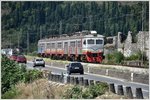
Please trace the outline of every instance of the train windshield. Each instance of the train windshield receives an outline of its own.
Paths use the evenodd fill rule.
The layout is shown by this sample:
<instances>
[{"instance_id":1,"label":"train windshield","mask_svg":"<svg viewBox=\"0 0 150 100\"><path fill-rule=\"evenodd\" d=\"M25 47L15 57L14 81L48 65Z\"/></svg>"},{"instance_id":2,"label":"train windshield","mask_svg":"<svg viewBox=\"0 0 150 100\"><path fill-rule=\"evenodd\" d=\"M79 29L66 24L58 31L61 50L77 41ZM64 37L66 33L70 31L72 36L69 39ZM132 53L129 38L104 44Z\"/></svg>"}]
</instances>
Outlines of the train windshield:
<instances>
[{"instance_id":1,"label":"train windshield","mask_svg":"<svg viewBox=\"0 0 150 100\"><path fill-rule=\"evenodd\" d=\"M102 44L103 42L103 40L97 39L96 42L96 44Z\"/></svg>"},{"instance_id":2,"label":"train windshield","mask_svg":"<svg viewBox=\"0 0 150 100\"><path fill-rule=\"evenodd\" d=\"M88 44L94 44L94 39L89 39L87 40Z\"/></svg>"}]
</instances>

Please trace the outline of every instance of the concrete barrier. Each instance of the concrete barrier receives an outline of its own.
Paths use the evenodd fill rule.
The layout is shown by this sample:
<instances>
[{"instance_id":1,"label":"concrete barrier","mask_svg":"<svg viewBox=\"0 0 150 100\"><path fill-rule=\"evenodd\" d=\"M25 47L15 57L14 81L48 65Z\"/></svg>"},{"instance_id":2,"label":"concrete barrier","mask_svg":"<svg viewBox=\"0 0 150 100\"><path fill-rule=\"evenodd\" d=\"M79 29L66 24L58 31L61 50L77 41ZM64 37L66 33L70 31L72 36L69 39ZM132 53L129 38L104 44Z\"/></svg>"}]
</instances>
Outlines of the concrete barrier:
<instances>
[{"instance_id":1,"label":"concrete barrier","mask_svg":"<svg viewBox=\"0 0 150 100\"><path fill-rule=\"evenodd\" d=\"M89 84L92 85L94 85L94 80L89 80Z\"/></svg>"},{"instance_id":2,"label":"concrete barrier","mask_svg":"<svg viewBox=\"0 0 150 100\"><path fill-rule=\"evenodd\" d=\"M73 78L75 79L74 82L75 85L78 85L79 83L78 77Z\"/></svg>"},{"instance_id":3,"label":"concrete barrier","mask_svg":"<svg viewBox=\"0 0 150 100\"><path fill-rule=\"evenodd\" d=\"M131 87L126 87L126 95L129 99L133 99L133 95Z\"/></svg>"},{"instance_id":4,"label":"concrete barrier","mask_svg":"<svg viewBox=\"0 0 150 100\"><path fill-rule=\"evenodd\" d=\"M142 83L149 84L149 75L143 74L138 74L134 73L133 76L133 80L134 82L138 82Z\"/></svg>"},{"instance_id":5,"label":"concrete barrier","mask_svg":"<svg viewBox=\"0 0 150 100\"><path fill-rule=\"evenodd\" d=\"M109 91L113 93L116 93L114 83L110 83L112 84L109 84Z\"/></svg>"},{"instance_id":6,"label":"concrete barrier","mask_svg":"<svg viewBox=\"0 0 150 100\"><path fill-rule=\"evenodd\" d=\"M120 95L124 95L123 86L122 85L118 85L118 89L117 94Z\"/></svg>"},{"instance_id":7,"label":"concrete barrier","mask_svg":"<svg viewBox=\"0 0 150 100\"><path fill-rule=\"evenodd\" d=\"M84 85L85 87L89 86L89 84L88 79L84 79Z\"/></svg>"},{"instance_id":8,"label":"concrete barrier","mask_svg":"<svg viewBox=\"0 0 150 100\"><path fill-rule=\"evenodd\" d=\"M70 76L67 76L67 84L70 84Z\"/></svg>"},{"instance_id":9,"label":"concrete barrier","mask_svg":"<svg viewBox=\"0 0 150 100\"><path fill-rule=\"evenodd\" d=\"M82 77L77 78L79 79L79 85L83 86L84 84L84 78Z\"/></svg>"},{"instance_id":10,"label":"concrete barrier","mask_svg":"<svg viewBox=\"0 0 150 100\"><path fill-rule=\"evenodd\" d=\"M142 90L141 88L136 88L136 98L139 99L144 99L143 95Z\"/></svg>"},{"instance_id":11,"label":"concrete barrier","mask_svg":"<svg viewBox=\"0 0 150 100\"><path fill-rule=\"evenodd\" d=\"M74 77L70 77L70 83L73 84L74 84Z\"/></svg>"}]
</instances>

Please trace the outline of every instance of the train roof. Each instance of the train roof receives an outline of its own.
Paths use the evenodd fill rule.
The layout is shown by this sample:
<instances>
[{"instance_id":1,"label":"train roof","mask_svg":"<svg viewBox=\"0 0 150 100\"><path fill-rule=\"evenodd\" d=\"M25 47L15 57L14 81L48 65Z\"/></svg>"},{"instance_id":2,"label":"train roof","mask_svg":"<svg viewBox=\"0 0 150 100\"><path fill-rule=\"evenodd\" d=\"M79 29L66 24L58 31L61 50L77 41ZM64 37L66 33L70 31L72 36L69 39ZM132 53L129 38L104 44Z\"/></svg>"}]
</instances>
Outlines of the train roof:
<instances>
[{"instance_id":1,"label":"train roof","mask_svg":"<svg viewBox=\"0 0 150 100\"><path fill-rule=\"evenodd\" d=\"M53 37L39 40L39 42L45 42L50 41L63 40L75 39L86 38L96 38L94 37L98 38L96 37L103 38L105 37L102 35L97 34L97 32L95 31L81 31L83 32L78 32L72 33L72 35L63 34L62 36L58 37Z\"/></svg>"}]
</instances>

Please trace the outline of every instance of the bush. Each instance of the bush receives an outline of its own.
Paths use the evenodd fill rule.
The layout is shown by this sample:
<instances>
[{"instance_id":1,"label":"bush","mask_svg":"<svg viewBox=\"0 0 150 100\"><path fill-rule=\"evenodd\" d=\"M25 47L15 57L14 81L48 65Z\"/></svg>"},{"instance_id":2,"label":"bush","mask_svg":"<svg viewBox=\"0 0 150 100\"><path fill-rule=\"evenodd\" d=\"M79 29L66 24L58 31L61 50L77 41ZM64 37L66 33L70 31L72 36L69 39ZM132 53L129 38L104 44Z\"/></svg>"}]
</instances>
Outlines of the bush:
<instances>
[{"instance_id":1,"label":"bush","mask_svg":"<svg viewBox=\"0 0 150 100\"><path fill-rule=\"evenodd\" d=\"M26 83L33 82L35 79L42 78L42 72L38 70L28 70L24 75L24 82Z\"/></svg>"},{"instance_id":2,"label":"bush","mask_svg":"<svg viewBox=\"0 0 150 100\"><path fill-rule=\"evenodd\" d=\"M20 92L14 87L13 87L7 91L2 95L2 99L11 99L15 98L15 96L19 95Z\"/></svg>"},{"instance_id":3,"label":"bush","mask_svg":"<svg viewBox=\"0 0 150 100\"><path fill-rule=\"evenodd\" d=\"M94 98L105 93L107 90L108 92L108 87L107 83L100 83L89 87L88 92L89 90L89 92L93 97L91 98Z\"/></svg>"},{"instance_id":4,"label":"bush","mask_svg":"<svg viewBox=\"0 0 150 100\"><path fill-rule=\"evenodd\" d=\"M16 83L23 79L24 76L22 71L25 70L15 62L10 60L5 56L2 56L2 59L1 66L2 64L1 69L1 73L2 71L1 75L2 77L1 78L2 86L1 91L2 89L2 95L4 93L11 88L11 86L15 85Z\"/></svg>"},{"instance_id":5,"label":"bush","mask_svg":"<svg viewBox=\"0 0 150 100\"><path fill-rule=\"evenodd\" d=\"M2 95L7 91L11 89L11 87L18 83L20 81L26 82L30 82L38 78L41 78L42 76L42 72L38 70L28 70L27 72L26 67L25 65L21 65L21 66L17 63L14 61L9 60L6 56L2 56L1 69L1 73L2 71L1 76L2 76L1 78L1 82L2 86L1 84L2 88L1 86Z\"/></svg>"},{"instance_id":6,"label":"bush","mask_svg":"<svg viewBox=\"0 0 150 100\"><path fill-rule=\"evenodd\" d=\"M82 88L78 86L74 86L73 88L69 89L65 92L64 98L67 99L83 99L81 98L86 99L92 99L98 96L104 94L107 90L108 92L108 87L107 83L101 83L91 86L87 87L89 88Z\"/></svg>"},{"instance_id":7,"label":"bush","mask_svg":"<svg viewBox=\"0 0 150 100\"><path fill-rule=\"evenodd\" d=\"M75 86L71 88L66 90L65 95L63 96L65 99L69 99L72 98L77 99L82 98L82 88L79 87L79 86Z\"/></svg>"},{"instance_id":8,"label":"bush","mask_svg":"<svg viewBox=\"0 0 150 100\"><path fill-rule=\"evenodd\" d=\"M119 64L123 61L121 60L124 60L124 55L120 52L115 51L115 52L111 54L107 54L106 57L106 59L109 61L106 63L111 64Z\"/></svg>"}]
</instances>

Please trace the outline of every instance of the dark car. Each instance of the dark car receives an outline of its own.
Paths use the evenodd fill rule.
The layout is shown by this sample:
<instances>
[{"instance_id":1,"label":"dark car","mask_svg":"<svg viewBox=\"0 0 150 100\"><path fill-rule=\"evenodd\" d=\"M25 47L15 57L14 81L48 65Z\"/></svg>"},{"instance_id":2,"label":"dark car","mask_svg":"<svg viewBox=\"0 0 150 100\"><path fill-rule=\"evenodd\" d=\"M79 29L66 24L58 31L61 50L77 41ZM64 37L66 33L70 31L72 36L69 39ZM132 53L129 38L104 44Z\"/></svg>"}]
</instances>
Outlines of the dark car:
<instances>
[{"instance_id":1,"label":"dark car","mask_svg":"<svg viewBox=\"0 0 150 100\"><path fill-rule=\"evenodd\" d=\"M27 60L25 56L23 55L18 55L16 61L19 63L27 63Z\"/></svg>"},{"instance_id":2,"label":"dark car","mask_svg":"<svg viewBox=\"0 0 150 100\"><path fill-rule=\"evenodd\" d=\"M77 73L84 74L84 72L83 65L79 62L73 62L69 63L66 67L67 67L67 72L70 76L71 73Z\"/></svg>"},{"instance_id":3,"label":"dark car","mask_svg":"<svg viewBox=\"0 0 150 100\"><path fill-rule=\"evenodd\" d=\"M37 58L33 60L33 67L40 66L46 67L45 66L45 61L41 58Z\"/></svg>"},{"instance_id":4,"label":"dark car","mask_svg":"<svg viewBox=\"0 0 150 100\"><path fill-rule=\"evenodd\" d=\"M17 55L14 54L10 56L9 59L15 61L17 60Z\"/></svg>"}]
</instances>

